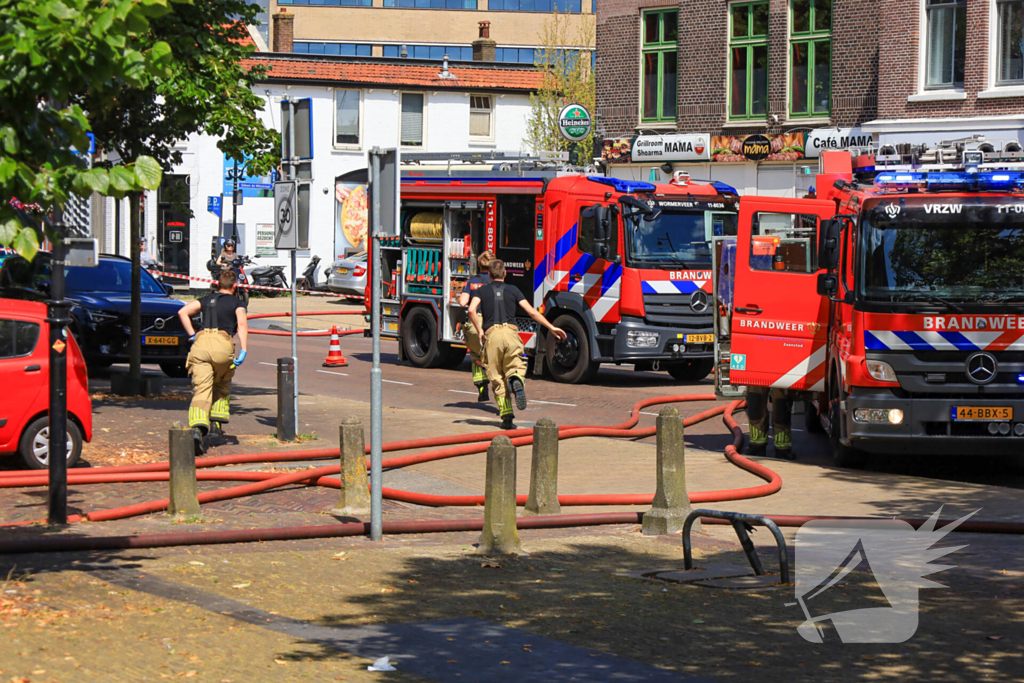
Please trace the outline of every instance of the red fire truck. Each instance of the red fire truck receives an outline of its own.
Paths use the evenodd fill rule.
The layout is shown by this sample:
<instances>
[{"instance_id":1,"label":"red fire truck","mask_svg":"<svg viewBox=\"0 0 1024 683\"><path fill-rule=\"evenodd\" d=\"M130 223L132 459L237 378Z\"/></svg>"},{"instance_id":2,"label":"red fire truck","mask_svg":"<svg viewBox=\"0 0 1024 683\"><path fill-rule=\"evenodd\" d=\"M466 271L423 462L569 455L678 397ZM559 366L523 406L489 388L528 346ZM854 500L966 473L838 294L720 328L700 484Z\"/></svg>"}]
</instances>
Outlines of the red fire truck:
<instances>
[{"instance_id":1,"label":"red fire truck","mask_svg":"<svg viewBox=\"0 0 1024 683\"><path fill-rule=\"evenodd\" d=\"M720 392L732 396L737 385L787 389L808 400L808 428L828 431L836 464L856 467L867 453L979 454L1020 452L1024 438L1024 175L1020 147L1012 143L1002 150L954 143L941 150L904 145L857 157L849 152L823 152L816 199L743 198L740 203L738 236L734 243L716 241L716 290Z\"/></svg>"},{"instance_id":2,"label":"red fire truck","mask_svg":"<svg viewBox=\"0 0 1024 683\"><path fill-rule=\"evenodd\" d=\"M518 322L534 375L549 373L557 382L578 383L592 381L601 363L633 364L639 369L665 370L682 382L704 378L714 365L710 240L714 236L735 235L738 197L731 187L718 182L692 180L680 173L669 183L638 182L561 171L523 160L493 168L452 167L444 170L413 169L402 172L400 195L400 234L385 238L381 246L382 292L381 333L399 340L399 357L419 367L458 366L465 356L462 329L469 321L457 300L465 282L475 271L476 256L488 249L507 264L507 282L516 285L545 316L568 333L565 342L550 338L525 316Z\"/></svg>"}]
</instances>

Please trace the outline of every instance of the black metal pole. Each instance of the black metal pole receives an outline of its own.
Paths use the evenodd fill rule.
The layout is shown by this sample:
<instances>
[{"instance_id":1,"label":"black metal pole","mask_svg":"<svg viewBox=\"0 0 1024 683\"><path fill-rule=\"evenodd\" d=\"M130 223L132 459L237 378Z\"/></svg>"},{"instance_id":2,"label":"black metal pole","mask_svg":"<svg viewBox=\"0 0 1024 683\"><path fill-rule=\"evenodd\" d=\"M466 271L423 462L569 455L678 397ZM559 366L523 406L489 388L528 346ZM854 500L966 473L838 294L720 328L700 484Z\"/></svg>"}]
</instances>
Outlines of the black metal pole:
<instances>
[{"instance_id":1,"label":"black metal pole","mask_svg":"<svg viewBox=\"0 0 1024 683\"><path fill-rule=\"evenodd\" d=\"M66 325L71 322L67 317L68 306L64 299L64 260L63 225L58 219L51 255L51 297L48 302L49 348L49 446L48 461L49 479L48 502L48 524L67 525L67 455L66 451L67 433L67 341L65 335Z\"/></svg>"},{"instance_id":2,"label":"black metal pole","mask_svg":"<svg viewBox=\"0 0 1024 683\"><path fill-rule=\"evenodd\" d=\"M233 232L232 237L236 244L235 254L240 254L242 250L238 244L237 217L238 181L238 161L234 160L233 184L232 205L232 228Z\"/></svg>"}]
</instances>

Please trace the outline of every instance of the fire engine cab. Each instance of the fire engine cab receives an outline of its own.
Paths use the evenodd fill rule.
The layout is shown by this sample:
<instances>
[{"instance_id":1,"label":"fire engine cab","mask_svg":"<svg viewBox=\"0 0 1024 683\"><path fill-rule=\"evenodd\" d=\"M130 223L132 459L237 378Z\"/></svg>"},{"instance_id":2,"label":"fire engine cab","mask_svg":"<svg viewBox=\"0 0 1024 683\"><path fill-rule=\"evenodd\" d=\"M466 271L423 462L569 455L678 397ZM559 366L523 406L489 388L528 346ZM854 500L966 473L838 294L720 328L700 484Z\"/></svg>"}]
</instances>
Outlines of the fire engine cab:
<instances>
[{"instance_id":1,"label":"fire engine cab","mask_svg":"<svg viewBox=\"0 0 1024 683\"><path fill-rule=\"evenodd\" d=\"M681 173L668 183L634 182L557 168L532 158L483 166L413 167L401 172L399 234L384 238L379 248L382 283L381 334L399 340L399 357L419 367L457 366L464 360L463 329L470 322L458 300L467 279L476 272L476 257L487 249L506 263L506 281L517 286L538 310L569 335L565 342L551 338L524 314L518 321L534 376L549 373L557 382L580 383L593 380L601 363L634 364L638 369L665 370L682 382L705 378L714 364L711 257L711 237L736 234L737 194L732 188L719 182L693 180ZM417 160L419 155L402 155L404 165ZM438 155L423 155L433 162Z\"/></svg>"},{"instance_id":2,"label":"fire engine cab","mask_svg":"<svg viewBox=\"0 0 1024 683\"><path fill-rule=\"evenodd\" d=\"M719 384L721 395L737 395L739 386L773 387L793 391L795 397L808 399L808 429L827 431L837 465L858 466L866 453L989 454L1019 452L1024 445L1024 171L1020 147L1011 142L1002 152L955 142L937 150L904 145L869 154L823 152L815 199L742 198L740 205L738 238L715 243Z\"/></svg>"}]
</instances>

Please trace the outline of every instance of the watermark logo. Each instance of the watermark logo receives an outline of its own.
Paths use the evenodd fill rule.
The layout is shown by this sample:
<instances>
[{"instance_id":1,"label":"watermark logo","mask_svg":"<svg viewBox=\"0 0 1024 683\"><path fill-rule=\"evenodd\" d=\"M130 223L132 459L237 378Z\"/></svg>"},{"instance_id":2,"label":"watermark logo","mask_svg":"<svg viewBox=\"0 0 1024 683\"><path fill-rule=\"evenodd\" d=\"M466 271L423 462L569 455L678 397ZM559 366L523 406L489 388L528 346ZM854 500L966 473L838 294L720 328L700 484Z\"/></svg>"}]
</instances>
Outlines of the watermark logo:
<instances>
[{"instance_id":1,"label":"watermark logo","mask_svg":"<svg viewBox=\"0 0 1024 683\"><path fill-rule=\"evenodd\" d=\"M901 520L812 520L800 528L795 538L795 598L803 611L806 620L796 628L803 638L811 643L823 643L825 634L824 623L830 621L842 643L901 643L912 637L918 628L919 589L946 587L923 577L951 568L955 565L936 565L931 562L966 546L932 547L978 510L935 530L941 507L918 529ZM862 607L814 615L824 601L817 599L842 582L854 569L872 573L878 588L872 604L885 604L881 606Z\"/></svg>"}]
</instances>

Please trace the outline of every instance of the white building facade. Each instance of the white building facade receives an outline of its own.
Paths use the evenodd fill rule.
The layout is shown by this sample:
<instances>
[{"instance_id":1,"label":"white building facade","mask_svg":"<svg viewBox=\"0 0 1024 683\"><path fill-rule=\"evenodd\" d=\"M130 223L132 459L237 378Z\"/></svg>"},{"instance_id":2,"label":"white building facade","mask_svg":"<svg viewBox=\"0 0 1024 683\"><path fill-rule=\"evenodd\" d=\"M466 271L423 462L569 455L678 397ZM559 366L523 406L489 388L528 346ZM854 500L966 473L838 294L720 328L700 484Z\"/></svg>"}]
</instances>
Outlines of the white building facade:
<instances>
[{"instance_id":1,"label":"white building facade","mask_svg":"<svg viewBox=\"0 0 1024 683\"><path fill-rule=\"evenodd\" d=\"M313 255L319 255L325 265L337 258L365 249L365 222L341 219L360 213L341 209L350 195L355 202L365 190L368 149L398 147L403 153L436 152L525 151L531 92L540 81L536 70L490 64L453 66L445 73L443 64L382 63L371 60L308 58L274 55L257 60L269 67L269 79L256 89L267 103L260 115L266 126L280 131L282 99L310 99L312 114L312 180L309 221L309 250L297 252L299 275ZM231 235L233 209L237 214L239 253L258 258L257 265L289 265L290 254L273 248L273 177L255 178L239 173L244 197L239 207L232 206L233 161L225 159L212 136L195 135L181 143L182 161L165 178L162 190L147 193L144 211L144 232L152 256L164 262L166 271L194 278L206 278L215 238ZM102 250L127 253L126 227L119 246L113 243L116 230L110 225ZM113 200L108 200L107 222L114 220ZM125 201L120 218L127 227L127 205ZM192 279L190 288L207 286ZM210 211L219 203L221 216Z\"/></svg>"}]
</instances>

